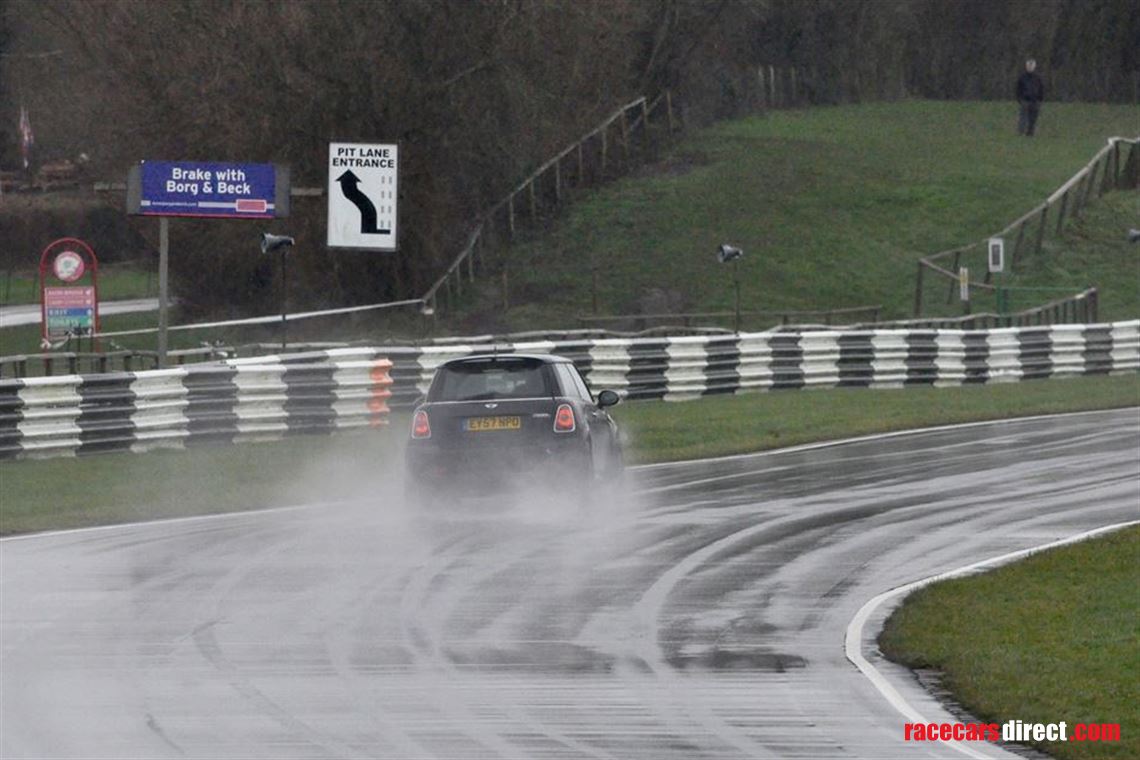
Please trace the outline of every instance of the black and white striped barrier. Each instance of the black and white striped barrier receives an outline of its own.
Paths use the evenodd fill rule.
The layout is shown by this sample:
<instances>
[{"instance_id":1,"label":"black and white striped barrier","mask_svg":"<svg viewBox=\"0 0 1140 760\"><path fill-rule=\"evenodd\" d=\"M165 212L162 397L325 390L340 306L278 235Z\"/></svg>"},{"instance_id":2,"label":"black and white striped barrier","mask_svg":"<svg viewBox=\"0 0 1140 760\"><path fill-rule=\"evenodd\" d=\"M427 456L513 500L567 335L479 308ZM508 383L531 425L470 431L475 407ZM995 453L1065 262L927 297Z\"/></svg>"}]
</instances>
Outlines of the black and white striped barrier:
<instances>
[{"instance_id":1,"label":"black and white striped barrier","mask_svg":"<svg viewBox=\"0 0 1140 760\"><path fill-rule=\"evenodd\" d=\"M230 443L278 438L301 433L326 433L345 428L387 424L391 363L381 358L351 361L295 364L197 365L157 371L64 376L0 381L0 459L188 446L208 442Z\"/></svg>"},{"instance_id":2,"label":"black and white striped barrier","mask_svg":"<svg viewBox=\"0 0 1140 760\"><path fill-rule=\"evenodd\" d=\"M401 346L335 349L307 353L244 359L158 371L0 381L0 458L191 445L197 442L241 442L305 432L326 433L340 428L384 424L389 407L408 408L427 388L436 368L445 360L477 353L556 353L572 359L595 389L610 388L636 399L684 400L715 394L822 387L900 387L920 384L942 386L1140 371L1140 324L1139 320L1097 325L1062 325L969 331L938 330L819 331L622 339L590 339L413 347Z\"/></svg>"},{"instance_id":3,"label":"black and white striped barrier","mask_svg":"<svg viewBox=\"0 0 1140 760\"><path fill-rule=\"evenodd\" d=\"M1026 379L1140 371L1140 320L1096 325L1059 325L967 331L910 329L898 330L781 332L699 336L515 342L508 344L469 343L443 346L346 348L291 355L231 360L229 365L273 361L294 364L386 357L392 361L392 407L405 408L426 391L436 367L448 359L495 350L504 353L556 353L572 359L594 389L611 388L631 398L681 400L722 393L819 387L898 387L917 384L941 386L1019 381Z\"/></svg>"}]
</instances>

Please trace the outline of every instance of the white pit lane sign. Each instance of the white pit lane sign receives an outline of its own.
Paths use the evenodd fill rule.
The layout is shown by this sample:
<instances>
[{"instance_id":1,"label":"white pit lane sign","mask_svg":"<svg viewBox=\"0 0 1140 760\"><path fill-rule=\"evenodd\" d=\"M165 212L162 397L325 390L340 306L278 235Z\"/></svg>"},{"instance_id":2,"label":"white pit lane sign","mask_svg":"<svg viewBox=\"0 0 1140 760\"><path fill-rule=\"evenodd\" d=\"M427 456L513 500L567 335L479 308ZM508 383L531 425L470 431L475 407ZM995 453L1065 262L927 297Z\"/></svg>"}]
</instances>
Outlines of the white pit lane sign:
<instances>
[{"instance_id":1,"label":"white pit lane sign","mask_svg":"<svg viewBox=\"0 0 1140 760\"><path fill-rule=\"evenodd\" d=\"M330 143L329 150L327 245L331 248L345 248L384 251L396 251L397 242L398 145L392 144Z\"/></svg>"}]
</instances>

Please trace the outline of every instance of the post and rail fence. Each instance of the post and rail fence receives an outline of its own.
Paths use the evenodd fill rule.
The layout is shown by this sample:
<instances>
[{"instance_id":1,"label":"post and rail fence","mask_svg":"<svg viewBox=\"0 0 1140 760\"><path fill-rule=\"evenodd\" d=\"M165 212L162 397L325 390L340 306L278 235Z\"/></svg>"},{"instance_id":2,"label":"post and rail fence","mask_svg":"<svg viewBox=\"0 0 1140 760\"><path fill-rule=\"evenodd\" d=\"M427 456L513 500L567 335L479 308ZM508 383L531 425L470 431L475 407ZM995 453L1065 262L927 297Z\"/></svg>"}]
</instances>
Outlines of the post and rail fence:
<instances>
[{"instance_id":1,"label":"post and rail fence","mask_svg":"<svg viewBox=\"0 0 1140 760\"><path fill-rule=\"evenodd\" d=\"M1040 204L997 232L981 240L926 256L918 260L914 302L914 318L919 321L935 300L941 305L951 305L959 288L959 269L964 266L971 272L985 272L984 278L969 280L969 289L996 294L998 287L992 284L986 261L986 248L988 239L1013 237L1013 244L1009 250L1008 265L1011 270L1031 257L1039 255L1048 234L1060 235L1067 220L1079 217L1091 201L1112 190L1140 188L1140 138L1113 137L1095 154L1091 160ZM1042 306L1042 319L1087 313L1088 290L1065 299Z\"/></svg>"},{"instance_id":2,"label":"post and rail fence","mask_svg":"<svg viewBox=\"0 0 1140 760\"><path fill-rule=\"evenodd\" d=\"M474 283L477 271L488 268L487 253L490 246L501 242L504 233L508 243L515 238L524 214L532 223L538 219L541 210L562 205L569 190L603 181L628 169L636 152L649 150L656 144L650 128L656 126L668 135L677 129L671 94L666 90L650 102L645 96L630 101L613 112L595 128L542 164L478 218L463 247L442 274L435 280L421 298L433 314L463 293L465 278L469 285ZM504 308L509 304L509 261L500 256L499 270ZM634 143L635 133L641 134L640 146ZM661 124L650 124L654 115Z\"/></svg>"}]
</instances>

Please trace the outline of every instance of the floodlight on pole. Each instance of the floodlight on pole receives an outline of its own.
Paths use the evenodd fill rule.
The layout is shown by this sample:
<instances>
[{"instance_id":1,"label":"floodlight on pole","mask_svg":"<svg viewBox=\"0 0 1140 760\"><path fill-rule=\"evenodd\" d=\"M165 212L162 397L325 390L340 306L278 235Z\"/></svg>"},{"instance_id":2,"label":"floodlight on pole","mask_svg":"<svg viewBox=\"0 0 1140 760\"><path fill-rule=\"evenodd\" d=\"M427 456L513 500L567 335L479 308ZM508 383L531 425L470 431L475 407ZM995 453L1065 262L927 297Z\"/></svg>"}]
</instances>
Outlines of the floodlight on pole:
<instances>
[{"instance_id":1,"label":"floodlight on pole","mask_svg":"<svg viewBox=\"0 0 1140 760\"><path fill-rule=\"evenodd\" d=\"M286 350L287 346L287 275L286 254L295 244L295 238L290 236L275 235L271 233L262 233L260 241L260 249L263 254L268 254L276 251L280 251L281 273L281 329L282 351Z\"/></svg>"},{"instance_id":2,"label":"floodlight on pole","mask_svg":"<svg viewBox=\"0 0 1140 760\"><path fill-rule=\"evenodd\" d=\"M716 254L719 263L733 263L732 270L733 275L735 312L734 321L734 329L735 333L740 333L740 296L739 261L743 256L743 252L740 248L723 242L718 248Z\"/></svg>"}]
</instances>

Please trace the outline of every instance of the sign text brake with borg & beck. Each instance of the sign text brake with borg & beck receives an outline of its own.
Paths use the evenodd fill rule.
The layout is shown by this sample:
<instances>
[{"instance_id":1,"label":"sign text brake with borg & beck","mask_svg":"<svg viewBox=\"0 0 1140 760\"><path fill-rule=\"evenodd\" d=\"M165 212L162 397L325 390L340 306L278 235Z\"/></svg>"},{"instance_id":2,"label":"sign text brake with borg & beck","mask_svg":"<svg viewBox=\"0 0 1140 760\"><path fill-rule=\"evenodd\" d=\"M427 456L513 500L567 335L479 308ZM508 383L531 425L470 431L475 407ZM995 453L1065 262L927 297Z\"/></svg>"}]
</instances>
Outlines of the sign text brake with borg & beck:
<instances>
[{"instance_id":1,"label":"sign text brake with borg & beck","mask_svg":"<svg viewBox=\"0 0 1140 760\"><path fill-rule=\"evenodd\" d=\"M184 169L176 166L171 169L171 175L165 184L165 191L172 193L187 193L192 195L217 193L222 194L247 195L252 193L252 187L246 180L245 172L239 168L229 168L217 171L201 169Z\"/></svg>"}]
</instances>

